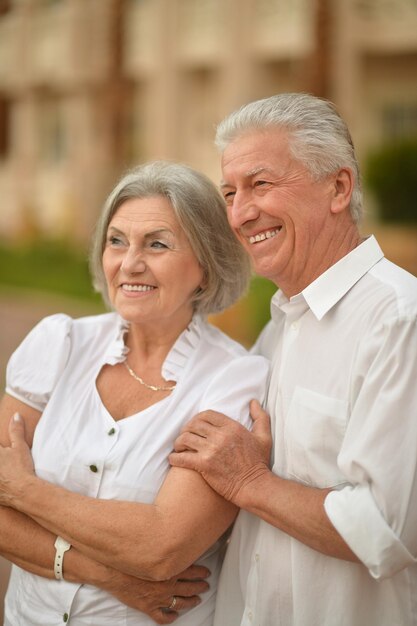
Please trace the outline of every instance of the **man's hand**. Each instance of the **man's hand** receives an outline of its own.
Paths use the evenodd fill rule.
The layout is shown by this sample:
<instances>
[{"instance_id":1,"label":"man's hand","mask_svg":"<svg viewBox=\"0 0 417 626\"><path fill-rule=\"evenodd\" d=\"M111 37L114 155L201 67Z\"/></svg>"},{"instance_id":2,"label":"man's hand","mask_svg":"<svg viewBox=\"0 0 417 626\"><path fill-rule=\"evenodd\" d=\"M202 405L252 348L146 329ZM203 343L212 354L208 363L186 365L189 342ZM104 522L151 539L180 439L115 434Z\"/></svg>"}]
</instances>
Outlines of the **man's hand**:
<instances>
[{"instance_id":1,"label":"man's hand","mask_svg":"<svg viewBox=\"0 0 417 626\"><path fill-rule=\"evenodd\" d=\"M240 496L244 487L268 471L272 444L269 417L262 409L257 401L251 401L251 416L254 422L253 431L249 431L239 423L217 412L207 411L198 414L186 425L174 444L174 452L169 456L170 463L175 466L196 470L200 473L212 488L226 499L240 507Z\"/></svg>"},{"instance_id":2,"label":"man's hand","mask_svg":"<svg viewBox=\"0 0 417 626\"><path fill-rule=\"evenodd\" d=\"M17 413L10 419L9 430L9 434L11 443L10 447L0 446L0 504L4 506L12 506L13 495L21 482L26 478L34 475L34 468L30 450L25 440L25 427L23 418Z\"/></svg>"},{"instance_id":3,"label":"man's hand","mask_svg":"<svg viewBox=\"0 0 417 626\"><path fill-rule=\"evenodd\" d=\"M113 574L103 583L98 585L107 591L123 603L150 616L157 624L169 624L175 621L179 616L178 611L189 610L202 602L198 595L209 589L209 585L204 579L210 575L208 568L193 565L181 573L167 581L157 582L140 580L134 577L113 570ZM175 596L175 606L173 610L169 609Z\"/></svg>"}]
</instances>

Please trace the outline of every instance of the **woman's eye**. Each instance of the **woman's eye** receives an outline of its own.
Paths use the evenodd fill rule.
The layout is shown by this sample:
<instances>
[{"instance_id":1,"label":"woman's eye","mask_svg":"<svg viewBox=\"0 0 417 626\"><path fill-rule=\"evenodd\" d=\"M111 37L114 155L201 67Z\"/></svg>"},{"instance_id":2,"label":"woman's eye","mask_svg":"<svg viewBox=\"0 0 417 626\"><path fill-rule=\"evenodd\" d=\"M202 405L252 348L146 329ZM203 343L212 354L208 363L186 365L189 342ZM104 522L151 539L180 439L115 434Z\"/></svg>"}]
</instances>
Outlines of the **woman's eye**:
<instances>
[{"instance_id":1,"label":"woman's eye","mask_svg":"<svg viewBox=\"0 0 417 626\"><path fill-rule=\"evenodd\" d=\"M166 249L168 246L164 243L160 241L156 240L156 241L151 242L151 248L156 249Z\"/></svg>"},{"instance_id":2,"label":"woman's eye","mask_svg":"<svg viewBox=\"0 0 417 626\"><path fill-rule=\"evenodd\" d=\"M110 236L108 239L109 244L115 246L120 245L123 243L121 239L115 236Z\"/></svg>"}]
</instances>

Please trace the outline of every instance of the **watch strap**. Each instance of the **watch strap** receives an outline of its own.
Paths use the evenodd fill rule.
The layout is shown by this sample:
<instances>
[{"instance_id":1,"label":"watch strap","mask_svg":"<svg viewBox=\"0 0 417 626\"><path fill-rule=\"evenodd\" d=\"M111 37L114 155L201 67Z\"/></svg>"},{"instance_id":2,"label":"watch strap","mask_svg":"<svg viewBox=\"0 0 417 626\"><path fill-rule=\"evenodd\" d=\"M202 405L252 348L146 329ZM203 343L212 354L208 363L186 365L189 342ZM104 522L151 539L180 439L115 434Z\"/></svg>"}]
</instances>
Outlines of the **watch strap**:
<instances>
[{"instance_id":1,"label":"watch strap","mask_svg":"<svg viewBox=\"0 0 417 626\"><path fill-rule=\"evenodd\" d=\"M57 536L56 540L54 545L56 550L54 562L54 575L57 580L63 580L63 564L64 556L65 552L71 548L71 544L61 537Z\"/></svg>"}]
</instances>

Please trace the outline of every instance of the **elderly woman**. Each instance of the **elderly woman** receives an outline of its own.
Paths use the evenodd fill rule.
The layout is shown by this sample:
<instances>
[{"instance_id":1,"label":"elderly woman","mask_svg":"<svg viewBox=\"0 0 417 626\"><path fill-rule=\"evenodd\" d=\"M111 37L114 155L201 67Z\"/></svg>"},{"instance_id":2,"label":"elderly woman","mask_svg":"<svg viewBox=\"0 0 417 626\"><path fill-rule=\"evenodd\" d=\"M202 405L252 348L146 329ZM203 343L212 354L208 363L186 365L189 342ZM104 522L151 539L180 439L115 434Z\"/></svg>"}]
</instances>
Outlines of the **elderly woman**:
<instances>
[{"instance_id":1,"label":"elderly woman","mask_svg":"<svg viewBox=\"0 0 417 626\"><path fill-rule=\"evenodd\" d=\"M112 626L170 623L178 617L178 624L195 626L211 624L225 532L233 522L237 510L210 489L198 472L169 467L167 458L183 425L196 413L213 408L249 425L249 400L263 396L268 367L265 359L248 355L244 349L205 321L205 316L230 306L244 291L250 273L247 258L228 226L223 201L211 181L186 166L156 162L138 168L124 177L109 196L99 220L91 259L95 282L114 312L75 320L61 314L45 318L32 331L9 360L6 391L0 410L0 495L1 553L14 563L5 606L6 626L22 626L58 624ZM189 580L205 576L207 567L211 574L210 589L199 598L195 595L207 588L207 583ZM183 571L198 560L200 566ZM28 445L32 447L33 468Z\"/></svg>"}]
</instances>

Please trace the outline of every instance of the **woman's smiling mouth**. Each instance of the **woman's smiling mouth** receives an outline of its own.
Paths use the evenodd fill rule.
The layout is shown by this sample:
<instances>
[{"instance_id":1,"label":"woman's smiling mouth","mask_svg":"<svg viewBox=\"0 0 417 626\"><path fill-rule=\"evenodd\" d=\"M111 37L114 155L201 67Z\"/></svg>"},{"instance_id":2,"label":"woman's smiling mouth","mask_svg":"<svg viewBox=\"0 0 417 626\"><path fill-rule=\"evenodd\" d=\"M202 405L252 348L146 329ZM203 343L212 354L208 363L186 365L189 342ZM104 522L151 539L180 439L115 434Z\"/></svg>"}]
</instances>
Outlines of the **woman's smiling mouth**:
<instances>
[{"instance_id":1,"label":"woman's smiling mouth","mask_svg":"<svg viewBox=\"0 0 417 626\"><path fill-rule=\"evenodd\" d=\"M137 284L127 284L125 283L121 285L121 288L126 291L133 292L141 292L150 291L155 289L157 288L151 285Z\"/></svg>"}]
</instances>

